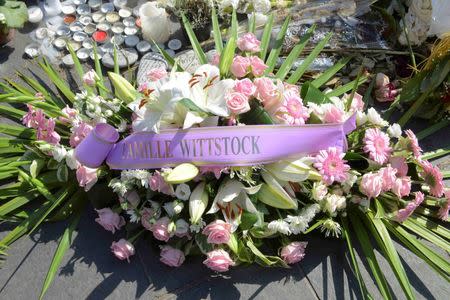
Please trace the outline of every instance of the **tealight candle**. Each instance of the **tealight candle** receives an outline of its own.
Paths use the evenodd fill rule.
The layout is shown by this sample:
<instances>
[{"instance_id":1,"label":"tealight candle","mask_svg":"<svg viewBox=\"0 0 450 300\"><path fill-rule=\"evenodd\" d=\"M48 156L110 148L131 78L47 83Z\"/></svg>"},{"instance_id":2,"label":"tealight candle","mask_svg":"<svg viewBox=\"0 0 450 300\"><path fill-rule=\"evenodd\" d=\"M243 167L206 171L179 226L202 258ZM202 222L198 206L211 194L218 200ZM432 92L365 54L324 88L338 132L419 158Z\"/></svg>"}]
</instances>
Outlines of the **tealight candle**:
<instances>
[{"instance_id":1,"label":"tealight candle","mask_svg":"<svg viewBox=\"0 0 450 300\"><path fill-rule=\"evenodd\" d=\"M70 26L70 31L74 32L81 31L83 30L84 26L81 22L75 21L77 22L73 22Z\"/></svg>"},{"instance_id":2,"label":"tealight candle","mask_svg":"<svg viewBox=\"0 0 450 300\"><path fill-rule=\"evenodd\" d=\"M28 45L27 45L24 50L25 54L30 58L33 58L38 56L40 52L38 44L33 43Z\"/></svg>"},{"instance_id":3,"label":"tealight candle","mask_svg":"<svg viewBox=\"0 0 450 300\"><path fill-rule=\"evenodd\" d=\"M69 40L71 41L68 41L68 43L74 51L76 51L81 48L81 43L73 40Z\"/></svg>"},{"instance_id":4,"label":"tealight candle","mask_svg":"<svg viewBox=\"0 0 450 300\"><path fill-rule=\"evenodd\" d=\"M82 4L78 6L76 10L79 15L86 15L91 13L91 7L90 9L89 5L85 4Z\"/></svg>"},{"instance_id":5,"label":"tealight candle","mask_svg":"<svg viewBox=\"0 0 450 300\"><path fill-rule=\"evenodd\" d=\"M93 47L94 42L93 41L91 38L89 38L85 39L82 43L82 47L86 48L87 49L92 49Z\"/></svg>"},{"instance_id":6,"label":"tealight candle","mask_svg":"<svg viewBox=\"0 0 450 300\"><path fill-rule=\"evenodd\" d=\"M36 6L30 6L28 9L28 21L31 23L40 23L43 18L43 12L40 7Z\"/></svg>"},{"instance_id":7,"label":"tealight candle","mask_svg":"<svg viewBox=\"0 0 450 300\"><path fill-rule=\"evenodd\" d=\"M168 55L169 53L169 56L174 57L175 55L175 51L171 49L167 49L165 50Z\"/></svg>"},{"instance_id":8,"label":"tealight candle","mask_svg":"<svg viewBox=\"0 0 450 300\"><path fill-rule=\"evenodd\" d=\"M114 35L111 39L111 43L116 44L114 45L119 46L123 44L124 42L124 37L122 35L118 34Z\"/></svg>"},{"instance_id":9,"label":"tealight candle","mask_svg":"<svg viewBox=\"0 0 450 300\"><path fill-rule=\"evenodd\" d=\"M84 32L89 35L92 35L96 30L96 25L91 23L92 24L87 24L84 28Z\"/></svg>"},{"instance_id":10,"label":"tealight candle","mask_svg":"<svg viewBox=\"0 0 450 300\"><path fill-rule=\"evenodd\" d=\"M53 45L56 49L61 50L66 46L66 40L63 38L59 37L55 39L54 38Z\"/></svg>"},{"instance_id":11,"label":"tealight candle","mask_svg":"<svg viewBox=\"0 0 450 300\"><path fill-rule=\"evenodd\" d=\"M65 14L74 14L76 12L76 8L75 5L67 3L63 3L61 9L64 15Z\"/></svg>"},{"instance_id":12,"label":"tealight candle","mask_svg":"<svg viewBox=\"0 0 450 300\"><path fill-rule=\"evenodd\" d=\"M121 22L118 22L114 23L111 27L111 31L116 34L121 34L124 30L124 26Z\"/></svg>"},{"instance_id":13,"label":"tealight candle","mask_svg":"<svg viewBox=\"0 0 450 300\"><path fill-rule=\"evenodd\" d=\"M134 47L139 43L139 39L136 35L132 35L130 36L126 36L125 39L125 45L128 47Z\"/></svg>"},{"instance_id":14,"label":"tealight candle","mask_svg":"<svg viewBox=\"0 0 450 300\"><path fill-rule=\"evenodd\" d=\"M102 5L101 6L100 11L103 13L113 12L115 10L114 5L113 3L106 3Z\"/></svg>"},{"instance_id":15,"label":"tealight candle","mask_svg":"<svg viewBox=\"0 0 450 300\"><path fill-rule=\"evenodd\" d=\"M78 6L86 3L86 0L73 0L73 3Z\"/></svg>"},{"instance_id":16,"label":"tealight candle","mask_svg":"<svg viewBox=\"0 0 450 300\"><path fill-rule=\"evenodd\" d=\"M87 34L86 33L82 31L78 31L73 34L73 40L77 42L81 42L85 40L87 38Z\"/></svg>"},{"instance_id":17,"label":"tealight candle","mask_svg":"<svg viewBox=\"0 0 450 300\"><path fill-rule=\"evenodd\" d=\"M76 54L80 61L86 61L90 56L91 50L89 49L84 48L80 48L77 52Z\"/></svg>"},{"instance_id":18,"label":"tealight candle","mask_svg":"<svg viewBox=\"0 0 450 300\"><path fill-rule=\"evenodd\" d=\"M135 18L133 17L126 17L128 18L124 18L123 21L122 21L125 26L134 26L135 24Z\"/></svg>"},{"instance_id":19,"label":"tealight candle","mask_svg":"<svg viewBox=\"0 0 450 300\"><path fill-rule=\"evenodd\" d=\"M151 50L151 46L150 43L144 40L141 40L136 46L136 48L140 54L143 54L149 52Z\"/></svg>"},{"instance_id":20,"label":"tealight candle","mask_svg":"<svg viewBox=\"0 0 450 300\"><path fill-rule=\"evenodd\" d=\"M126 6L127 4L127 0L114 0L113 3L115 7L120 9L121 8Z\"/></svg>"},{"instance_id":21,"label":"tealight candle","mask_svg":"<svg viewBox=\"0 0 450 300\"><path fill-rule=\"evenodd\" d=\"M130 26L132 27L125 27L124 31L125 35L136 35L138 31L138 28L136 27Z\"/></svg>"},{"instance_id":22,"label":"tealight candle","mask_svg":"<svg viewBox=\"0 0 450 300\"><path fill-rule=\"evenodd\" d=\"M100 12L95 12L92 14L92 18L95 23L99 23L105 21L105 14L104 14Z\"/></svg>"},{"instance_id":23,"label":"tealight candle","mask_svg":"<svg viewBox=\"0 0 450 300\"><path fill-rule=\"evenodd\" d=\"M106 21L110 23L114 23L120 20L120 16L115 12L110 12L106 14Z\"/></svg>"},{"instance_id":24,"label":"tealight candle","mask_svg":"<svg viewBox=\"0 0 450 300\"><path fill-rule=\"evenodd\" d=\"M84 25L86 25L92 22L92 18L88 15L84 15L79 17L79 22L83 24Z\"/></svg>"},{"instance_id":25,"label":"tealight candle","mask_svg":"<svg viewBox=\"0 0 450 300\"><path fill-rule=\"evenodd\" d=\"M58 36L62 36L65 37L69 36L71 31L70 30L68 26L66 25L61 25L61 27L60 25L56 31L56 35Z\"/></svg>"},{"instance_id":26,"label":"tealight candle","mask_svg":"<svg viewBox=\"0 0 450 300\"><path fill-rule=\"evenodd\" d=\"M92 39L98 43L103 43L107 40L108 36L107 32L100 30L97 31L92 34Z\"/></svg>"},{"instance_id":27,"label":"tealight candle","mask_svg":"<svg viewBox=\"0 0 450 300\"><path fill-rule=\"evenodd\" d=\"M99 9L102 3L102 0L89 0L88 3L89 6L93 9Z\"/></svg>"},{"instance_id":28,"label":"tealight candle","mask_svg":"<svg viewBox=\"0 0 450 300\"><path fill-rule=\"evenodd\" d=\"M60 1L58 0L45 0L44 5L44 10L46 14L46 16L56 16L60 14L62 10L62 6Z\"/></svg>"},{"instance_id":29,"label":"tealight candle","mask_svg":"<svg viewBox=\"0 0 450 300\"><path fill-rule=\"evenodd\" d=\"M132 14L132 10L130 8L126 7L122 8L118 11L120 17L125 18L130 17Z\"/></svg>"},{"instance_id":30,"label":"tealight candle","mask_svg":"<svg viewBox=\"0 0 450 300\"><path fill-rule=\"evenodd\" d=\"M100 59L103 57L104 53L104 52L101 48L97 48L96 55L97 53L97 58ZM90 58L93 60L95 60L95 54L93 50L90 54Z\"/></svg>"},{"instance_id":31,"label":"tealight candle","mask_svg":"<svg viewBox=\"0 0 450 300\"><path fill-rule=\"evenodd\" d=\"M182 44L180 40L176 39L173 39L169 41L168 44L169 49L171 49L175 51L180 49L182 46Z\"/></svg>"},{"instance_id":32,"label":"tealight candle","mask_svg":"<svg viewBox=\"0 0 450 300\"><path fill-rule=\"evenodd\" d=\"M114 44L110 43L112 42L109 42L105 43L105 44L101 46L101 50L102 49L104 53L112 53L114 50Z\"/></svg>"},{"instance_id":33,"label":"tealight candle","mask_svg":"<svg viewBox=\"0 0 450 300\"><path fill-rule=\"evenodd\" d=\"M106 23L107 22L103 22L98 24L97 25L97 29L103 31L108 31L110 28L110 24Z\"/></svg>"},{"instance_id":34,"label":"tealight candle","mask_svg":"<svg viewBox=\"0 0 450 300\"><path fill-rule=\"evenodd\" d=\"M41 40L48 36L48 29L43 27L39 27L41 28L37 28L35 32L35 37L39 40Z\"/></svg>"},{"instance_id":35,"label":"tealight candle","mask_svg":"<svg viewBox=\"0 0 450 300\"><path fill-rule=\"evenodd\" d=\"M71 54L67 54L69 55L64 56L62 59L63 64L68 67L70 67L74 65L74 62L72 57Z\"/></svg>"},{"instance_id":36,"label":"tealight candle","mask_svg":"<svg viewBox=\"0 0 450 300\"><path fill-rule=\"evenodd\" d=\"M67 15L65 15L64 18L64 23L69 25L69 24L73 23L76 19L76 16L71 14Z\"/></svg>"}]
</instances>

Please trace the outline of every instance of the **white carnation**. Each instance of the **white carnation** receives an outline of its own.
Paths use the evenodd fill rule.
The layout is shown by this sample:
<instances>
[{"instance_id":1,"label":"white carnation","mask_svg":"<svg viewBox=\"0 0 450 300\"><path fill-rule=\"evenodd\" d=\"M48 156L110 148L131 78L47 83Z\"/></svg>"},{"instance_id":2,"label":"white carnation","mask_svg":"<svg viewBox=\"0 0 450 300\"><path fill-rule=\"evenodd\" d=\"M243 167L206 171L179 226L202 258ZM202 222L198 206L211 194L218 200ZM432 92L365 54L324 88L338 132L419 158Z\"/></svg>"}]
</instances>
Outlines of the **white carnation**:
<instances>
[{"instance_id":1,"label":"white carnation","mask_svg":"<svg viewBox=\"0 0 450 300\"><path fill-rule=\"evenodd\" d=\"M255 12L262 13L268 13L271 9L271 4L270 0L254 0L252 1L253 7Z\"/></svg>"},{"instance_id":2,"label":"white carnation","mask_svg":"<svg viewBox=\"0 0 450 300\"><path fill-rule=\"evenodd\" d=\"M313 186L311 191L312 197L315 201L319 201L323 200L328 192L328 189L326 185L325 185L321 182L314 182Z\"/></svg>"},{"instance_id":3,"label":"white carnation","mask_svg":"<svg viewBox=\"0 0 450 300\"><path fill-rule=\"evenodd\" d=\"M163 207L169 216L171 217L175 215L178 215L183 210L184 206L185 205L181 202L177 201L171 201L173 202L168 202L163 205Z\"/></svg>"},{"instance_id":4,"label":"white carnation","mask_svg":"<svg viewBox=\"0 0 450 300\"><path fill-rule=\"evenodd\" d=\"M390 136L394 138L400 138L402 134L402 130L399 124L395 123L388 127L387 131L389 135Z\"/></svg>"},{"instance_id":5,"label":"white carnation","mask_svg":"<svg viewBox=\"0 0 450 300\"><path fill-rule=\"evenodd\" d=\"M175 191L175 196L179 199L184 201L188 200L191 194L191 191L189 185L183 183L178 185Z\"/></svg>"},{"instance_id":6,"label":"white carnation","mask_svg":"<svg viewBox=\"0 0 450 300\"><path fill-rule=\"evenodd\" d=\"M335 214L336 211L342 209L346 207L346 200L344 196L340 196L335 194L331 194L327 196L324 202L323 210L327 212L331 215Z\"/></svg>"},{"instance_id":7,"label":"white carnation","mask_svg":"<svg viewBox=\"0 0 450 300\"><path fill-rule=\"evenodd\" d=\"M367 114L368 122L374 125L383 127L388 125L388 122L384 120L374 108L369 108Z\"/></svg>"}]
</instances>

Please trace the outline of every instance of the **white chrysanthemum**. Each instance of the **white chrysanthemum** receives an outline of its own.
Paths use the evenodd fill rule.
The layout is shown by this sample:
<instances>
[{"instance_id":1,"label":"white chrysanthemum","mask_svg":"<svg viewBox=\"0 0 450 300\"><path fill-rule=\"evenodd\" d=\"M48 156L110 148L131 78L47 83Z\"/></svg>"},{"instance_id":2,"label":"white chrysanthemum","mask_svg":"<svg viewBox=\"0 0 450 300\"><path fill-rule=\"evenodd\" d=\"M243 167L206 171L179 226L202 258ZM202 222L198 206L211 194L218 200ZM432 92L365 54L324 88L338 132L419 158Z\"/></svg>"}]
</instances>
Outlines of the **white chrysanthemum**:
<instances>
[{"instance_id":1,"label":"white chrysanthemum","mask_svg":"<svg viewBox=\"0 0 450 300\"><path fill-rule=\"evenodd\" d=\"M204 219L200 219L197 223L191 224L190 227L191 232L195 233L199 233L206 225L206 223L202 220Z\"/></svg>"},{"instance_id":2,"label":"white chrysanthemum","mask_svg":"<svg viewBox=\"0 0 450 300\"><path fill-rule=\"evenodd\" d=\"M55 145L52 150L51 152L53 157L57 162L61 162L65 158L67 154L67 149L66 151L65 147L59 145Z\"/></svg>"},{"instance_id":3,"label":"white chrysanthemum","mask_svg":"<svg viewBox=\"0 0 450 300\"><path fill-rule=\"evenodd\" d=\"M127 128L127 124L126 120L122 120L118 127L118 132L125 132Z\"/></svg>"},{"instance_id":4,"label":"white chrysanthemum","mask_svg":"<svg viewBox=\"0 0 450 300\"><path fill-rule=\"evenodd\" d=\"M289 223L289 230L294 234L298 234L304 232L308 228L308 224L306 220L301 216L294 216L288 215L286 219L285 217L285 221Z\"/></svg>"},{"instance_id":5,"label":"white chrysanthemum","mask_svg":"<svg viewBox=\"0 0 450 300\"><path fill-rule=\"evenodd\" d=\"M359 177L355 174L351 172L349 172L347 176L347 179L342 183L342 187L345 193L349 193L350 191L350 190L356 182L358 178Z\"/></svg>"},{"instance_id":6,"label":"white chrysanthemum","mask_svg":"<svg viewBox=\"0 0 450 300\"><path fill-rule=\"evenodd\" d=\"M341 228L340 224L336 222L331 219L327 219L322 225L321 228L321 232L325 232L325 236L327 237L331 235L332 236L337 238L340 236L341 232Z\"/></svg>"},{"instance_id":7,"label":"white chrysanthemum","mask_svg":"<svg viewBox=\"0 0 450 300\"><path fill-rule=\"evenodd\" d=\"M388 122L383 119L377 111L373 108L369 108L367 112L367 114L368 122L369 122L374 125L383 127L388 125Z\"/></svg>"},{"instance_id":8,"label":"white chrysanthemum","mask_svg":"<svg viewBox=\"0 0 450 300\"><path fill-rule=\"evenodd\" d=\"M184 201L188 200L191 194L191 190L189 186L189 185L183 183L178 185L175 191L175 196L179 199Z\"/></svg>"},{"instance_id":9,"label":"white chrysanthemum","mask_svg":"<svg viewBox=\"0 0 450 300\"><path fill-rule=\"evenodd\" d=\"M127 213L130 217L130 222L132 223L136 223L140 221L140 217L136 212L134 209L129 209L131 210L127 210Z\"/></svg>"},{"instance_id":10,"label":"white chrysanthemum","mask_svg":"<svg viewBox=\"0 0 450 300\"><path fill-rule=\"evenodd\" d=\"M326 185L321 182L314 182L313 186L311 191L312 197L315 201L319 201L323 200L328 192L328 189Z\"/></svg>"},{"instance_id":11,"label":"white chrysanthemum","mask_svg":"<svg viewBox=\"0 0 450 300\"><path fill-rule=\"evenodd\" d=\"M335 212L342 209L346 207L346 197L335 194L329 194L325 199L323 203L323 211L327 212L331 215L335 214Z\"/></svg>"},{"instance_id":12,"label":"white chrysanthemum","mask_svg":"<svg viewBox=\"0 0 450 300\"><path fill-rule=\"evenodd\" d=\"M399 124L395 123L388 127L387 131L389 135L390 136L394 138L400 138L402 134L402 130Z\"/></svg>"},{"instance_id":13,"label":"white chrysanthemum","mask_svg":"<svg viewBox=\"0 0 450 300\"><path fill-rule=\"evenodd\" d=\"M127 185L122 181L117 178L115 178L110 181L109 186L110 187L112 188L114 192L123 197L126 193L127 193L128 189Z\"/></svg>"},{"instance_id":14,"label":"white chrysanthemum","mask_svg":"<svg viewBox=\"0 0 450 300\"><path fill-rule=\"evenodd\" d=\"M67 152L65 157L67 166L71 169L73 170L77 169L77 168L79 164L76 158L75 159L74 150L72 149Z\"/></svg>"},{"instance_id":15,"label":"white chrysanthemum","mask_svg":"<svg viewBox=\"0 0 450 300\"><path fill-rule=\"evenodd\" d=\"M145 170L125 170L121 172L121 176L122 180L126 181L135 180L143 187L148 188L149 174L149 172Z\"/></svg>"},{"instance_id":16,"label":"white chrysanthemum","mask_svg":"<svg viewBox=\"0 0 450 300\"><path fill-rule=\"evenodd\" d=\"M291 233L289 225L286 221L279 219L281 220L276 220L269 223L268 225L268 229L274 232L278 232L283 234L286 235L290 235Z\"/></svg>"}]
</instances>

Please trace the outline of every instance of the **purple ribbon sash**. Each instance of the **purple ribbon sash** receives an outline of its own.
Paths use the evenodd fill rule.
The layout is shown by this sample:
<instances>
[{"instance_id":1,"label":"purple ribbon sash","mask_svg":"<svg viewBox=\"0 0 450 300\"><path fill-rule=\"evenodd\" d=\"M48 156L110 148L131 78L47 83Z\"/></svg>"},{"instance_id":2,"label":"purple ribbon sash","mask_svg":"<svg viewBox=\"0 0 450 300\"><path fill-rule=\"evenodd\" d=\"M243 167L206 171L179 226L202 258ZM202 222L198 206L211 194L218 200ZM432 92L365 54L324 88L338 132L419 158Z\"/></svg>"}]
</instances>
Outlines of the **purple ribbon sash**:
<instances>
[{"instance_id":1,"label":"purple ribbon sash","mask_svg":"<svg viewBox=\"0 0 450 300\"><path fill-rule=\"evenodd\" d=\"M163 130L158 134L150 132L138 132L130 135L116 144L111 141L112 132L94 130L76 149L76 158L83 164L89 167L99 167L105 159L111 169L150 169L175 166L181 163L192 163L198 166L249 166L274 162L288 158L296 158L306 154L313 154L330 147L336 147L345 152L347 145L345 135L355 129L355 116L343 123L329 124L310 124L298 126L276 125L256 125L225 127L193 128L186 130ZM101 134L108 134L109 138L103 138ZM97 149L101 149L101 154L97 155Z\"/></svg>"}]
</instances>

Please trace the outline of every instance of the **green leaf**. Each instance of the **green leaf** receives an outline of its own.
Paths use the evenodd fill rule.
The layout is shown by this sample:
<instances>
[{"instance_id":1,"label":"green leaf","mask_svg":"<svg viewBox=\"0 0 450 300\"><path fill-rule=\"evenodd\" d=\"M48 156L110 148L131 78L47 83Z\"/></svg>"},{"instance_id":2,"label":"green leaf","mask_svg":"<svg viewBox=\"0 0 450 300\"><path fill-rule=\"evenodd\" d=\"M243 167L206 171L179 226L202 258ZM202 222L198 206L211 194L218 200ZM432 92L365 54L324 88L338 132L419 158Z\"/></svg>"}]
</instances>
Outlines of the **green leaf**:
<instances>
[{"instance_id":1,"label":"green leaf","mask_svg":"<svg viewBox=\"0 0 450 300\"><path fill-rule=\"evenodd\" d=\"M430 90L436 89L447 77L450 71L450 56L447 55L435 63L433 68L423 79L420 85L420 91L423 92Z\"/></svg>"},{"instance_id":2,"label":"green leaf","mask_svg":"<svg viewBox=\"0 0 450 300\"><path fill-rule=\"evenodd\" d=\"M106 88L104 85L103 71L101 65L100 60L98 54L97 47L97 43L94 41L93 45L94 61L95 70L99 78L97 84L100 84L101 86L98 90L99 94L104 98L106 98Z\"/></svg>"},{"instance_id":3,"label":"green leaf","mask_svg":"<svg viewBox=\"0 0 450 300\"><path fill-rule=\"evenodd\" d=\"M412 101L417 98L420 94L420 86L422 81L429 71L424 71L420 72L413 77L408 80L402 87L402 90L400 94L399 101L402 102L408 102Z\"/></svg>"},{"instance_id":4,"label":"green leaf","mask_svg":"<svg viewBox=\"0 0 450 300\"><path fill-rule=\"evenodd\" d=\"M232 36L231 36L226 45L221 55L220 60L219 67L220 73L222 77L226 77L229 72L235 54L236 46L236 39Z\"/></svg>"},{"instance_id":5,"label":"green leaf","mask_svg":"<svg viewBox=\"0 0 450 300\"><path fill-rule=\"evenodd\" d=\"M188 110L202 113L206 113L206 112L196 105L192 100L187 98L184 98L178 101L178 103L179 103L186 107Z\"/></svg>"},{"instance_id":6,"label":"green leaf","mask_svg":"<svg viewBox=\"0 0 450 300\"><path fill-rule=\"evenodd\" d=\"M215 44L215 48L217 52L220 55L222 53L223 47L223 43L222 39L221 32L217 15L215 7L215 5L212 5L212 19L213 35Z\"/></svg>"},{"instance_id":7,"label":"green leaf","mask_svg":"<svg viewBox=\"0 0 450 300\"><path fill-rule=\"evenodd\" d=\"M40 194L35 190L31 190L26 193L19 196L15 197L9 201L4 204L0 206L0 216L5 216L18 208L19 208L31 202L37 198Z\"/></svg>"},{"instance_id":8,"label":"green leaf","mask_svg":"<svg viewBox=\"0 0 450 300\"><path fill-rule=\"evenodd\" d=\"M273 13L271 13L264 28L264 29L261 40L260 49L261 49L260 54L260 58L264 61L265 61L270 42L274 18L274 17Z\"/></svg>"},{"instance_id":9,"label":"green leaf","mask_svg":"<svg viewBox=\"0 0 450 300\"><path fill-rule=\"evenodd\" d=\"M403 222L402 221L402 226L413 232L417 235L427 240L446 251L450 250L450 243L437 235L430 230L423 226L417 223L410 219L408 219Z\"/></svg>"},{"instance_id":10,"label":"green leaf","mask_svg":"<svg viewBox=\"0 0 450 300\"><path fill-rule=\"evenodd\" d=\"M432 92L433 88L431 86L431 88L423 93L414 103L402 116L399 120L398 123L402 128L409 120L419 109Z\"/></svg>"},{"instance_id":11,"label":"green leaf","mask_svg":"<svg viewBox=\"0 0 450 300\"><path fill-rule=\"evenodd\" d=\"M356 80L356 79L344 85L337 88L326 94L328 97L332 97L334 96L338 97L349 91L350 91L354 88ZM359 80L357 82L357 87L369 79L365 76L361 76Z\"/></svg>"},{"instance_id":12,"label":"green leaf","mask_svg":"<svg viewBox=\"0 0 450 300\"><path fill-rule=\"evenodd\" d=\"M253 33L255 33L256 27L256 17L254 11L251 15L251 16L248 23L248 32Z\"/></svg>"},{"instance_id":13,"label":"green leaf","mask_svg":"<svg viewBox=\"0 0 450 300\"><path fill-rule=\"evenodd\" d=\"M227 244L230 249L237 255L239 254L239 249L238 240L236 236L236 233L232 233L230 236L230 239L228 243Z\"/></svg>"},{"instance_id":14,"label":"green leaf","mask_svg":"<svg viewBox=\"0 0 450 300\"><path fill-rule=\"evenodd\" d=\"M291 51L288 56L282 64L280 68L278 70L275 76L281 80L284 80L285 78L288 74L292 67L294 63L298 58L314 32L316 27L314 24L301 38L299 42Z\"/></svg>"},{"instance_id":15,"label":"green leaf","mask_svg":"<svg viewBox=\"0 0 450 300\"><path fill-rule=\"evenodd\" d=\"M282 47L291 17L289 15L284 22L276 38L275 44L270 53L269 56L266 61L266 65L269 67L265 70L265 74L271 73L274 69L281 51Z\"/></svg>"},{"instance_id":16,"label":"green leaf","mask_svg":"<svg viewBox=\"0 0 450 300\"><path fill-rule=\"evenodd\" d=\"M213 246L207 242L207 238L205 235L201 234L197 234L196 236L195 234L195 241L201 252L206 255L209 252L213 250Z\"/></svg>"},{"instance_id":17,"label":"green leaf","mask_svg":"<svg viewBox=\"0 0 450 300\"><path fill-rule=\"evenodd\" d=\"M50 286L58 270L64 256L64 255L70 246L72 242L72 235L75 229L79 222L80 218L80 213L74 217L70 224L65 230L62 236L54 255L48 271L45 279L43 285L39 298L39 299L43 299L46 292Z\"/></svg>"},{"instance_id":18,"label":"green leaf","mask_svg":"<svg viewBox=\"0 0 450 300\"><path fill-rule=\"evenodd\" d=\"M117 51L117 48L114 44L113 51L113 56L114 68L113 72L120 75L120 71L119 67Z\"/></svg>"},{"instance_id":19,"label":"green leaf","mask_svg":"<svg viewBox=\"0 0 450 300\"><path fill-rule=\"evenodd\" d=\"M63 164L60 164L57 170L57 177L59 181L63 182L67 182L68 180L68 169L66 164L65 163L61 163Z\"/></svg>"},{"instance_id":20,"label":"green leaf","mask_svg":"<svg viewBox=\"0 0 450 300\"><path fill-rule=\"evenodd\" d=\"M199 60L200 64L207 64L207 61L206 56L202 49L200 44L194 32L190 23L184 14L182 12L182 22L187 34L194 51L196 54Z\"/></svg>"},{"instance_id":21,"label":"green leaf","mask_svg":"<svg viewBox=\"0 0 450 300\"><path fill-rule=\"evenodd\" d=\"M2 123L0 123L0 133L6 134L7 135L16 137L24 139L34 139L35 137L35 131L32 129L19 125L14 125Z\"/></svg>"},{"instance_id":22,"label":"green leaf","mask_svg":"<svg viewBox=\"0 0 450 300\"><path fill-rule=\"evenodd\" d=\"M5 105L0 105L0 115L9 119L17 122L21 122L21 120L25 112L21 110Z\"/></svg>"},{"instance_id":23,"label":"green leaf","mask_svg":"<svg viewBox=\"0 0 450 300\"><path fill-rule=\"evenodd\" d=\"M24 24L28 19L28 12L26 4L22 1L3 0L0 6L0 13L4 15L6 20L7 27L14 28L22 28Z\"/></svg>"},{"instance_id":24,"label":"green leaf","mask_svg":"<svg viewBox=\"0 0 450 300\"><path fill-rule=\"evenodd\" d=\"M352 227L356 234L362 249L364 253L364 256L369 266L374 277L380 292L384 299L393 299L393 298L390 292L388 284L384 275L377 261L370 238L369 239L370 235L363 224L358 217L351 213L349 215L352 225Z\"/></svg>"},{"instance_id":25,"label":"green leaf","mask_svg":"<svg viewBox=\"0 0 450 300\"><path fill-rule=\"evenodd\" d=\"M33 178L36 178L41 170L45 165L45 161L42 159L37 159L33 160L30 166L30 173Z\"/></svg>"},{"instance_id":26,"label":"green leaf","mask_svg":"<svg viewBox=\"0 0 450 300\"><path fill-rule=\"evenodd\" d=\"M317 78L311 82L311 86L312 85L318 88L325 84L326 83L340 70L353 58L351 57L347 57L341 59L337 62L332 67L328 69L324 72Z\"/></svg>"},{"instance_id":27,"label":"green leaf","mask_svg":"<svg viewBox=\"0 0 450 300\"><path fill-rule=\"evenodd\" d=\"M258 218L257 214L245 211L242 213L241 220L241 224L238 226L243 230L247 230L251 228L258 220Z\"/></svg>"},{"instance_id":28,"label":"green leaf","mask_svg":"<svg viewBox=\"0 0 450 300\"><path fill-rule=\"evenodd\" d=\"M63 94L70 102L74 102L75 98L75 94L73 93L71 89L68 85L66 81L62 79L60 74L57 73L45 59L43 60L45 61L39 61L38 64L47 75L52 82Z\"/></svg>"},{"instance_id":29,"label":"green leaf","mask_svg":"<svg viewBox=\"0 0 450 300\"><path fill-rule=\"evenodd\" d=\"M361 292L363 299L373 299L368 291L363 279L362 275L361 275L353 245L350 236L350 232L348 224L348 221L344 218L342 218L342 234L346 242L347 248L349 252L351 261L353 268L353 270L357 279Z\"/></svg>"},{"instance_id":30,"label":"green leaf","mask_svg":"<svg viewBox=\"0 0 450 300\"><path fill-rule=\"evenodd\" d=\"M70 43L67 43L67 47L71 55L72 59L74 62L74 66L77 73L80 79L83 84L83 86L88 92L92 92L92 88L86 84L85 84L83 80L84 72L80 62L77 56L77 55L73 49L73 48Z\"/></svg>"},{"instance_id":31,"label":"green leaf","mask_svg":"<svg viewBox=\"0 0 450 300\"><path fill-rule=\"evenodd\" d=\"M287 82L293 84L297 83L308 68L317 57L326 45L333 34L330 31L330 33L326 35L324 39L320 41L307 57L305 59L302 63L294 72L288 79Z\"/></svg>"},{"instance_id":32,"label":"green leaf","mask_svg":"<svg viewBox=\"0 0 450 300\"><path fill-rule=\"evenodd\" d=\"M424 153L421 157L422 160L430 160L444 156L450 153L450 149L440 149L433 151Z\"/></svg>"},{"instance_id":33,"label":"green leaf","mask_svg":"<svg viewBox=\"0 0 450 300\"><path fill-rule=\"evenodd\" d=\"M247 246L256 257L256 262L261 265L264 266L275 266L288 268L289 266L280 258L276 256L267 256L262 253L253 243L251 240L248 240L246 244Z\"/></svg>"},{"instance_id":34,"label":"green leaf","mask_svg":"<svg viewBox=\"0 0 450 300\"><path fill-rule=\"evenodd\" d=\"M87 194L83 190L79 190L55 212L52 216L48 218L48 221L52 221L51 222L64 220L74 214L82 213L84 208L88 202Z\"/></svg>"},{"instance_id":35,"label":"green leaf","mask_svg":"<svg viewBox=\"0 0 450 300\"><path fill-rule=\"evenodd\" d=\"M450 240L450 230L443 226L433 222L433 221L426 217L416 214L414 214L408 219L413 221L422 226L423 226L437 234L449 240Z\"/></svg>"},{"instance_id":36,"label":"green leaf","mask_svg":"<svg viewBox=\"0 0 450 300\"><path fill-rule=\"evenodd\" d=\"M166 51L157 44L158 43L153 42L153 43L164 58L168 63L170 66L175 67L178 72L182 72L185 70L178 64L177 64L173 57Z\"/></svg>"},{"instance_id":37,"label":"green leaf","mask_svg":"<svg viewBox=\"0 0 450 300\"><path fill-rule=\"evenodd\" d=\"M450 120L448 119L443 119L429 127L417 133L416 137L420 140L425 138L434 133L450 125Z\"/></svg>"},{"instance_id":38,"label":"green leaf","mask_svg":"<svg viewBox=\"0 0 450 300\"><path fill-rule=\"evenodd\" d=\"M301 96L305 103L311 102L313 103L320 104L328 102L331 102L330 98L324 93L314 86L309 82L307 82L302 85L301 90Z\"/></svg>"}]
</instances>

